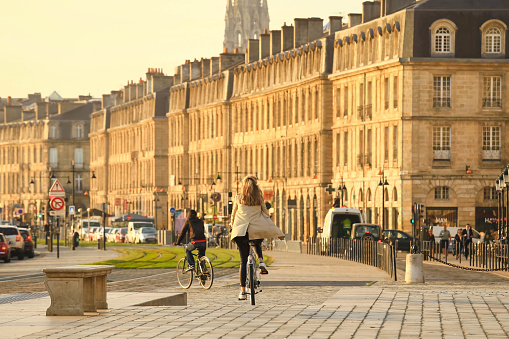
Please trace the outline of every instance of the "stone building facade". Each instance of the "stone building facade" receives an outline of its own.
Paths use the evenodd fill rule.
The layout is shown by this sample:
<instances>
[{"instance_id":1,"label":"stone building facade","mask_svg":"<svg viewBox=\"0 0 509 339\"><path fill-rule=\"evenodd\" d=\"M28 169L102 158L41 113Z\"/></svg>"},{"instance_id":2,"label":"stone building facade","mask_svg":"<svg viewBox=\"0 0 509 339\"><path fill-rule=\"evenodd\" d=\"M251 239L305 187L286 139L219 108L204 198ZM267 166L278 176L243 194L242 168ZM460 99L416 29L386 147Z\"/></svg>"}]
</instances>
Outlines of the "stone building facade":
<instances>
[{"instance_id":1,"label":"stone building facade","mask_svg":"<svg viewBox=\"0 0 509 339\"><path fill-rule=\"evenodd\" d=\"M120 91L115 91L108 95L103 96L103 108L92 114L91 145L91 168L96 178L92 184L91 197L91 207L101 209L106 208L111 215L119 215L127 213L134 213L155 218L156 228L167 228L168 222L167 204L168 168L168 125L165 115L168 110L169 89L174 78L164 75L160 69L149 69L144 80L140 79L138 83L131 82Z\"/></svg>"},{"instance_id":2,"label":"stone building facade","mask_svg":"<svg viewBox=\"0 0 509 339\"><path fill-rule=\"evenodd\" d=\"M1 216L3 220L10 220L14 218L34 224L47 221L49 190L55 178L59 179L66 192L67 205L74 205L76 209L89 207L89 199L86 193L89 189L89 145L88 134L90 126L89 114L97 107L98 102L91 100L76 100L55 101L38 100L32 109L23 110L21 105L5 105L0 130L0 205L2 209ZM44 220L38 220L37 215L44 212ZM24 211L23 215L17 214L20 209Z\"/></svg>"},{"instance_id":3,"label":"stone building facade","mask_svg":"<svg viewBox=\"0 0 509 339\"><path fill-rule=\"evenodd\" d=\"M225 20L225 32L223 46L232 52L237 47L240 51L244 51L248 46L249 39L257 39L264 31L269 29L269 24L270 20L269 15L267 0L227 0Z\"/></svg>"}]
</instances>

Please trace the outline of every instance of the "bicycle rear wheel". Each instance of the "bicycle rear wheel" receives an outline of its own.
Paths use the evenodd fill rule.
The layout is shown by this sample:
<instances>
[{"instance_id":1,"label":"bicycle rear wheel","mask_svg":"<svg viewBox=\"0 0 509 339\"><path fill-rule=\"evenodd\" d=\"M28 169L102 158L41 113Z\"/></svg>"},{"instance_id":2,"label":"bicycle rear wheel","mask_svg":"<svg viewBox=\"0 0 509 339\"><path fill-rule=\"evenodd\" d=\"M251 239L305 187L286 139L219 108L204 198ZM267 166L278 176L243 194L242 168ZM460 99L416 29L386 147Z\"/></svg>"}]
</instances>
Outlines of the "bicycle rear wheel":
<instances>
[{"instance_id":1,"label":"bicycle rear wheel","mask_svg":"<svg viewBox=\"0 0 509 339\"><path fill-rule=\"evenodd\" d=\"M188 267L188 263L185 257L180 259L178 263L176 268L178 281L181 287L186 289L190 287L192 283L193 279L193 270L191 270L187 271Z\"/></svg>"},{"instance_id":2,"label":"bicycle rear wheel","mask_svg":"<svg viewBox=\"0 0 509 339\"><path fill-rule=\"evenodd\" d=\"M255 305L255 293L256 283L255 278L256 280L256 275L254 271L255 269L255 265L253 264L248 264L248 274L249 284L248 286L250 290L250 297L251 305Z\"/></svg>"},{"instance_id":3,"label":"bicycle rear wheel","mask_svg":"<svg viewBox=\"0 0 509 339\"><path fill-rule=\"evenodd\" d=\"M201 274L198 278L199 279L200 283L204 289L210 289L213 283L214 276L213 267L208 257L203 257L199 259Z\"/></svg>"}]
</instances>

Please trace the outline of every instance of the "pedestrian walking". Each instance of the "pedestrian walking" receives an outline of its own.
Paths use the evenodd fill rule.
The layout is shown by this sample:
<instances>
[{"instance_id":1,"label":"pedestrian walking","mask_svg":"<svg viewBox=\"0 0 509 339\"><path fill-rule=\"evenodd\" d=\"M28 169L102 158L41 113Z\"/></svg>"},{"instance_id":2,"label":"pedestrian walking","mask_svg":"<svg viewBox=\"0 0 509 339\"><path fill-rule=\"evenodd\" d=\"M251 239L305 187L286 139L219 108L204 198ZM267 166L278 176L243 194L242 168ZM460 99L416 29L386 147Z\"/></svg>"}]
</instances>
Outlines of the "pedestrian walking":
<instances>
[{"instance_id":1,"label":"pedestrian walking","mask_svg":"<svg viewBox=\"0 0 509 339\"><path fill-rule=\"evenodd\" d=\"M463 231L464 251L465 259L468 259L469 253L470 245L472 242L472 237L473 235L472 230L470 226L470 224L466 224L465 229Z\"/></svg>"},{"instance_id":2,"label":"pedestrian walking","mask_svg":"<svg viewBox=\"0 0 509 339\"><path fill-rule=\"evenodd\" d=\"M444 224L444 229L440 232L439 236L441 240L440 241L441 248L444 256L446 256L446 255L448 251L448 246L450 238L451 238L450 231L447 230L447 226L445 225Z\"/></svg>"},{"instance_id":3,"label":"pedestrian walking","mask_svg":"<svg viewBox=\"0 0 509 339\"><path fill-rule=\"evenodd\" d=\"M457 234L455 236L455 248L454 246L455 251L456 259L459 259L459 255L460 256L463 249L464 244L463 235L463 231L461 228L457 230Z\"/></svg>"}]
</instances>

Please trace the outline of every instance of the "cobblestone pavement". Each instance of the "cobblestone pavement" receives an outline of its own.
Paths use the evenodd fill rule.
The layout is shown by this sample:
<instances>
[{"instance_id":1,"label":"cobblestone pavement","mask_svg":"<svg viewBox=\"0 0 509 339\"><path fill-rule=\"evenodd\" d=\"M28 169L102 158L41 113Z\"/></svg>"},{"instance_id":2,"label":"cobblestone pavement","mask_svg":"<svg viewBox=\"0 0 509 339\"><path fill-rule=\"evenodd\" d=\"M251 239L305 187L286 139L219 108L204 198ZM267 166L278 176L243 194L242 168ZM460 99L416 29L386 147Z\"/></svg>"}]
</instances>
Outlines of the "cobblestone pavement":
<instances>
[{"instance_id":1,"label":"cobblestone pavement","mask_svg":"<svg viewBox=\"0 0 509 339\"><path fill-rule=\"evenodd\" d=\"M86 338L244 338L426 338L505 338L509 337L509 280L506 272L490 273L465 271L447 267L437 263L425 263L426 284L408 285L401 281L394 282L382 271L368 266L332 258L272 252L275 261L268 276L263 276L262 292L256 296L257 306L251 306L249 302L236 300L239 289L237 273L233 272L215 281L211 290L205 290L194 284L188 291L188 307L133 307L109 310L95 316L77 317L64 317L57 326L53 316L44 320L54 323L25 337L32 338ZM182 288L157 288L158 291L175 292ZM399 257L398 267L402 275L403 256ZM7 324L8 316L0 321L0 328Z\"/></svg>"}]
</instances>

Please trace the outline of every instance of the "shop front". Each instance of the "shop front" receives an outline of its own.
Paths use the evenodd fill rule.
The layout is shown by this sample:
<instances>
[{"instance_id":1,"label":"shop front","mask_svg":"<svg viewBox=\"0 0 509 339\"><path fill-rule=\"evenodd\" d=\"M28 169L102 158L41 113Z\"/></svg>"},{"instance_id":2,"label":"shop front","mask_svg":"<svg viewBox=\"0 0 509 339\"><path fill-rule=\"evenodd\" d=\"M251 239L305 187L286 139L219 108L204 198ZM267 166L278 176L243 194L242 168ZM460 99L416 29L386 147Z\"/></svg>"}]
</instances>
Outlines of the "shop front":
<instances>
[{"instance_id":1,"label":"shop front","mask_svg":"<svg viewBox=\"0 0 509 339\"><path fill-rule=\"evenodd\" d=\"M426 224L430 226L437 226L458 227L458 207L427 207L426 210Z\"/></svg>"},{"instance_id":2,"label":"shop front","mask_svg":"<svg viewBox=\"0 0 509 339\"><path fill-rule=\"evenodd\" d=\"M489 231L498 230L498 226L497 222L498 218L498 207L476 207L475 218L475 229L479 232L483 232L487 233Z\"/></svg>"}]
</instances>

